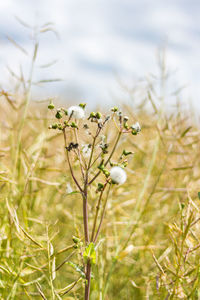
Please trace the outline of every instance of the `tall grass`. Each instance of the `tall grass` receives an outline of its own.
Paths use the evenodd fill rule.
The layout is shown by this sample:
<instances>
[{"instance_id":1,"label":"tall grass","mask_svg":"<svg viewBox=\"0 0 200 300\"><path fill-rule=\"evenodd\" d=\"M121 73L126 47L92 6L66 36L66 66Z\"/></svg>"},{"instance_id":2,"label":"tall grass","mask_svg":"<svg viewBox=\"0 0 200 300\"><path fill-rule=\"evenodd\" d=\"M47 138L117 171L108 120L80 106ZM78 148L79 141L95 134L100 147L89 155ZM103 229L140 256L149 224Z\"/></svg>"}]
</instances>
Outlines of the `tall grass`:
<instances>
[{"instance_id":1,"label":"tall grass","mask_svg":"<svg viewBox=\"0 0 200 300\"><path fill-rule=\"evenodd\" d=\"M116 155L120 155L124 147L135 152L133 157L129 159L127 182L122 186L116 186L111 192L100 236L97 253L97 261L93 269L93 277L91 283L91 299L200 299L199 282L200 278L199 257L200 246L199 225L200 220L199 205L200 177L199 130L194 123L192 113L184 113L179 106L170 114L157 104L161 98L164 104L165 93L156 96L150 85L144 106L134 107L134 114L131 106L124 107L133 122L138 119L142 126L142 132L135 140L128 137L117 149ZM29 103L26 91L22 97L2 91L1 95L0 186L1 193L0 202L0 293L1 299L83 299L84 282L80 279L83 271L78 267L81 263L79 253L71 236L78 236L83 240L81 198L71 178L64 153L62 133L48 131L48 126L54 117L47 110L47 102ZM89 225L92 226L92 213L95 203L89 201ZM109 128L107 134L113 139L113 128ZM146 102L150 103L153 110L145 109ZM95 191L91 190L90 199L94 199ZM69 191L69 184L73 189ZM164 74L161 79L166 79Z\"/></svg>"}]
</instances>

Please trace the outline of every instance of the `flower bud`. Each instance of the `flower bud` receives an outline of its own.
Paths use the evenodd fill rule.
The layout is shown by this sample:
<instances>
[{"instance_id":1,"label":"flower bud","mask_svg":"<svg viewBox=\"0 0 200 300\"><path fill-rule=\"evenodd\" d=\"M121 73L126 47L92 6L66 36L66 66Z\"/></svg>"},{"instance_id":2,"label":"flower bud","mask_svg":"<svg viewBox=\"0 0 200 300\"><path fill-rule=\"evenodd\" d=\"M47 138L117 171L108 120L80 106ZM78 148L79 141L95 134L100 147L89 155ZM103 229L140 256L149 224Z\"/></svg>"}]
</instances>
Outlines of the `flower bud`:
<instances>
[{"instance_id":1,"label":"flower bud","mask_svg":"<svg viewBox=\"0 0 200 300\"><path fill-rule=\"evenodd\" d=\"M141 130L141 126L140 126L139 122L137 122L131 126L132 132L133 135L137 135Z\"/></svg>"},{"instance_id":2,"label":"flower bud","mask_svg":"<svg viewBox=\"0 0 200 300\"><path fill-rule=\"evenodd\" d=\"M97 119L101 119L101 115L102 116L100 112L97 112L95 115L95 116Z\"/></svg>"},{"instance_id":3,"label":"flower bud","mask_svg":"<svg viewBox=\"0 0 200 300\"><path fill-rule=\"evenodd\" d=\"M71 126L67 123L69 122L65 120L64 123L65 126L67 127Z\"/></svg>"},{"instance_id":4,"label":"flower bud","mask_svg":"<svg viewBox=\"0 0 200 300\"><path fill-rule=\"evenodd\" d=\"M99 168L102 172L104 168L104 165L102 161L101 163L98 167L98 170Z\"/></svg>"},{"instance_id":5,"label":"flower bud","mask_svg":"<svg viewBox=\"0 0 200 300\"><path fill-rule=\"evenodd\" d=\"M97 191L102 191L104 186L102 183L98 183Z\"/></svg>"},{"instance_id":6,"label":"flower bud","mask_svg":"<svg viewBox=\"0 0 200 300\"><path fill-rule=\"evenodd\" d=\"M95 112L91 112L89 118L95 118L96 114Z\"/></svg>"},{"instance_id":7,"label":"flower bud","mask_svg":"<svg viewBox=\"0 0 200 300\"><path fill-rule=\"evenodd\" d=\"M61 130L63 130L63 128L62 124L59 123L58 125L58 129Z\"/></svg>"},{"instance_id":8,"label":"flower bud","mask_svg":"<svg viewBox=\"0 0 200 300\"><path fill-rule=\"evenodd\" d=\"M117 108L116 106L112 108L111 111L116 112L118 111L118 106Z\"/></svg>"},{"instance_id":9,"label":"flower bud","mask_svg":"<svg viewBox=\"0 0 200 300\"><path fill-rule=\"evenodd\" d=\"M110 173L107 169L104 169L102 170L104 175L107 177L109 177Z\"/></svg>"},{"instance_id":10,"label":"flower bud","mask_svg":"<svg viewBox=\"0 0 200 300\"><path fill-rule=\"evenodd\" d=\"M131 131L132 135L137 135L137 132L134 130Z\"/></svg>"},{"instance_id":11,"label":"flower bud","mask_svg":"<svg viewBox=\"0 0 200 300\"><path fill-rule=\"evenodd\" d=\"M80 103L79 106L83 109L85 109L86 105L86 103Z\"/></svg>"},{"instance_id":12,"label":"flower bud","mask_svg":"<svg viewBox=\"0 0 200 300\"><path fill-rule=\"evenodd\" d=\"M76 244L80 242L80 239L78 237L74 236L73 235L72 239L75 244Z\"/></svg>"},{"instance_id":13,"label":"flower bud","mask_svg":"<svg viewBox=\"0 0 200 300\"><path fill-rule=\"evenodd\" d=\"M61 119L62 118L62 114L60 110L57 110L57 112L55 116L57 119Z\"/></svg>"},{"instance_id":14,"label":"flower bud","mask_svg":"<svg viewBox=\"0 0 200 300\"><path fill-rule=\"evenodd\" d=\"M58 128L58 124L56 123L54 124L52 124L51 127L53 129L57 129Z\"/></svg>"},{"instance_id":15,"label":"flower bud","mask_svg":"<svg viewBox=\"0 0 200 300\"><path fill-rule=\"evenodd\" d=\"M48 109L53 110L55 106L54 105L51 101L48 106Z\"/></svg>"},{"instance_id":16,"label":"flower bud","mask_svg":"<svg viewBox=\"0 0 200 300\"><path fill-rule=\"evenodd\" d=\"M128 123L126 122L125 121L123 125L125 129L129 129Z\"/></svg>"},{"instance_id":17,"label":"flower bud","mask_svg":"<svg viewBox=\"0 0 200 300\"><path fill-rule=\"evenodd\" d=\"M77 124L74 122L72 122L71 125L72 128L78 128Z\"/></svg>"},{"instance_id":18,"label":"flower bud","mask_svg":"<svg viewBox=\"0 0 200 300\"><path fill-rule=\"evenodd\" d=\"M126 159L122 164L122 165L125 169L126 166L127 168L128 162Z\"/></svg>"}]
</instances>

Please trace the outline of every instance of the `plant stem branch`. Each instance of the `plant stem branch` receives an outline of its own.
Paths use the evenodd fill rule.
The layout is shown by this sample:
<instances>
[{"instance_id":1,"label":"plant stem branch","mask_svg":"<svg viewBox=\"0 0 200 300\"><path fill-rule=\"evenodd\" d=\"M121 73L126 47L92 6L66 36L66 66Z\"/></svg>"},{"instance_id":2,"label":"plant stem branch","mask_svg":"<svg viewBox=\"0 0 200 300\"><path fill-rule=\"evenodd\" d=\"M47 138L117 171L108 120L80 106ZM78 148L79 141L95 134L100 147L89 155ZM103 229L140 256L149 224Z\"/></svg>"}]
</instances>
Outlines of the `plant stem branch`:
<instances>
[{"instance_id":1,"label":"plant stem branch","mask_svg":"<svg viewBox=\"0 0 200 300\"><path fill-rule=\"evenodd\" d=\"M111 183L108 189L107 195L105 201L102 213L99 225L97 231L97 232L94 239L94 242L95 244L99 235L102 224L104 218L106 206L109 194L111 187Z\"/></svg>"},{"instance_id":2,"label":"plant stem branch","mask_svg":"<svg viewBox=\"0 0 200 300\"><path fill-rule=\"evenodd\" d=\"M77 128L74 129L74 130L76 142L78 145L78 157L80 164L81 171L83 179L84 181L84 174L82 160L80 150L80 146L77 132Z\"/></svg>"},{"instance_id":3,"label":"plant stem branch","mask_svg":"<svg viewBox=\"0 0 200 300\"><path fill-rule=\"evenodd\" d=\"M120 138L122 133L123 132L119 131L118 135L112 150L109 156L104 165L106 166L109 162L113 155L115 151ZM96 181L96 178L100 175L101 171L99 171L93 178L89 183L89 186L95 179Z\"/></svg>"},{"instance_id":4,"label":"plant stem branch","mask_svg":"<svg viewBox=\"0 0 200 300\"><path fill-rule=\"evenodd\" d=\"M63 131L64 139L66 154L67 159L70 170L70 172L74 181L81 193L82 195L83 191L74 175L70 161L69 154L69 152L66 147L67 147L66 136L66 132L64 127Z\"/></svg>"},{"instance_id":5,"label":"plant stem branch","mask_svg":"<svg viewBox=\"0 0 200 300\"><path fill-rule=\"evenodd\" d=\"M85 243L88 244L89 242L89 235L88 218L88 209L87 188L87 176L86 178L85 185L83 195L82 193L83 197L83 213L84 227Z\"/></svg>"},{"instance_id":6,"label":"plant stem branch","mask_svg":"<svg viewBox=\"0 0 200 300\"><path fill-rule=\"evenodd\" d=\"M108 182L107 181L104 185L104 186L100 194L96 208L96 212L93 225L92 233L91 238L91 242L93 242L94 238L95 231L96 227L97 220L100 207L100 205L103 194L104 191Z\"/></svg>"},{"instance_id":7,"label":"plant stem branch","mask_svg":"<svg viewBox=\"0 0 200 300\"><path fill-rule=\"evenodd\" d=\"M85 285L85 300L89 300L90 292L91 276L91 262L88 260L86 268L86 277L87 283Z\"/></svg>"},{"instance_id":8,"label":"plant stem branch","mask_svg":"<svg viewBox=\"0 0 200 300\"><path fill-rule=\"evenodd\" d=\"M98 136L101 130L101 128L97 128L96 135L95 135L93 140L91 152L89 160L88 167L87 169L89 170L91 166L92 159L95 146L95 143Z\"/></svg>"}]
</instances>

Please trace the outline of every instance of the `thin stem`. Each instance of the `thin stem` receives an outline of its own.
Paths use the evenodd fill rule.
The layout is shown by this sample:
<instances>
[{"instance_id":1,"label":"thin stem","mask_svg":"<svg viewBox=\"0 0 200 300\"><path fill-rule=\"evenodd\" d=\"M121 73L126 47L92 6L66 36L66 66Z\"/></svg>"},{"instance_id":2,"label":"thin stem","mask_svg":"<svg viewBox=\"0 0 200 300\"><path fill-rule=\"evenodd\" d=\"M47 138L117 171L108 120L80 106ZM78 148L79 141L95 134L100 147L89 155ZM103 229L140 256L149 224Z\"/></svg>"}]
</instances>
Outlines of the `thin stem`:
<instances>
[{"instance_id":1,"label":"thin stem","mask_svg":"<svg viewBox=\"0 0 200 300\"><path fill-rule=\"evenodd\" d=\"M100 207L100 205L103 194L104 191L108 182L106 182L100 194L96 208L96 212L93 225L92 233L91 238L91 240L93 243L94 235L96 227L97 220Z\"/></svg>"},{"instance_id":2,"label":"thin stem","mask_svg":"<svg viewBox=\"0 0 200 300\"><path fill-rule=\"evenodd\" d=\"M83 179L84 181L84 173L83 168L81 155L79 146L80 146L77 132L77 128L74 129L74 130L76 142L78 145L78 157L80 164L81 171Z\"/></svg>"},{"instance_id":3,"label":"thin stem","mask_svg":"<svg viewBox=\"0 0 200 300\"><path fill-rule=\"evenodd\" d=\"M102 153L99 153L92 163L91 163L90 167L92 167L99 158L101 157Z\"/></svg>"},{"instance_id":4,"label":"thin stem","mask_svg":"<svg viewBox=\"0 0 200 300\"><path fill-rule=\"evenodd\" d=\"M70 292L78 282L79 282L83 279L80 277L79 277L67 291L62 294L62 296L63 296Z\"/></svg>"},{"instance_id":5,"label":"thin stem","mask_svg":"<svg viewBox=\"0 0 200 300\"><path fill-rule=\"evenodd\" d=\"M70 172L75 183L79 189L82 195L83 191L74 175L70 161L69 154L69 152L66 147L67 147L66 136L65 127L63 130L64 139L66 154L67 159L70 170Z\"/></svg>"},{"instance_id":6,"label":"thin stem","mask_svg":"<svg viewBox=\"0 0 200 300\"><path fill-rule=\"evenodd\" d=\"M115 151L120 138L122 133L123 132L119 131L118 135L112 150L109 156L104 165L106 166L109 162L113 155ZM89 183L89 185L100 175L101 171L99 171L93 178Z\"/></svg>"},{"instance_id":7,"label":"thin stem","mask_svg":"<svg viewBox=\"0 0 200 300\"><path fill-rule=\"evenodd\" d=\"M83 199L83 214L84 224L85 242L88 243L89 241L89 235L88 218L88 205L87 201L88 187L88 178L90 166L92 158L95 145L95 142L98 135L100 131L100 130L97 129L97 131L93 141L92 148L89 161L84 180L85 180L84 190Z\"/></svg>"},{"instance_id":8,"label":"thin stem","mask_svg":"<svg viewBox=\"0 0 200 300\"><path fill-rule=\"evenodd\" d=\"M98 136L101 130L101 128L97 128L96 135L95 135L93 140L91 152L88 165L88 171L90 169L93 155L94 150L95 146L95 143Z\"/></svg>"},{"instance_id":9,"label":"thin stem","mask_svg":"<svg viewBox=\"0 0 200 300\"><path fill-rule=\"evenodd\" d=\"M99 235L102 224L104 218L106 206L109 194L111 188L111 184L110 184L107 194L104 205L100 221L97 231L97 232L94 239L94 242L95 244Z\"/></svg>"},{"instance_id":10,"label":"thin stem","mask_svg":"<svg viewBox=\"0 0 200 300\"><path fill-rule=\"evenodd\" d=\"M112 157L112 155L113 155L115 151L120 138L122 133L123 132L119 131L116 141L112 150L106 162L105 161L105 166L106 166Z\"/></svg>"},{"instance_id":11,"label":"thin stem","mask_svg":"<svg viewBox=\"0 0 200 300\"><path fill-rule=\"evenodd\" d=\"M90 292L91 276L91 264L89 260L88 260L86 268L86 279L87 281L85 285L85 300L89 300Z\"/></svg>"},{"instance_id":12,"label":"thin stem","mask_svg":"<svg viewBox=\"0 0 200 300\"><path fill-rule=\"evenodd\" d=\"M88 171L90 168L93 155L95 145L96 137L96 135L93 140L92 149L91 147L91 152L88 164L88 169L87 167Z\"/></svg>"},{"instance_id":13,"label":"thin stem","mask_svg":"<svg viewBox=\"0 0 200 300\"><path fill-rule=\"evenodd\" d=\"M87 178L86 178L84 190L84 193L82 194L83 200L83 213L84 227L85 243L88 244L89 240L89 235L88 218L88 211L87 194Z\"/></svg>"}]
</instances>

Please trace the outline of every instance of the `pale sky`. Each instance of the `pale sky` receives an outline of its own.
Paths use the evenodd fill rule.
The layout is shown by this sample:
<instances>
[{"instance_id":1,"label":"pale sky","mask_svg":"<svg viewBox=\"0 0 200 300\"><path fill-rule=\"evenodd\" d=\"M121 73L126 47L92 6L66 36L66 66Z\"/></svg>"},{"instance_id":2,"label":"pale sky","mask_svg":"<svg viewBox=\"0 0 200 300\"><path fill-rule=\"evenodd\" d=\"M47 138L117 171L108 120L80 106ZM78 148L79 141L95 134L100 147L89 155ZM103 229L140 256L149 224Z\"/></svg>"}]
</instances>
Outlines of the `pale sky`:
<instances>
[{"instance_id":1,"label":"pale sky","mask_svg":"<svg viewBox=\"0 0 200 300\"><path fill-rule=\"evenodd\" d=\"M41 24L52 21L59 34L59 40L50 32L40 38L39 53L34 80L57 78L62 78L63 82L52 83L35 90L39 94L47 96L56 96L63 95L67 98L74 94L76 99L96 103L106 104L113 102L113 98L118 96L122 97L117 77L130 86L137 80L157 71L156 58L157 49L165 43L167 50L167 64L170 70L176 70L173 84L178 87L186 84L187 88L184 93L184 97L192 97L194 106L199 107L200 79L200 64L199 60L200 38L200 0L195 0L78 0L8 0L0 2L0 64L1 68L0 79L1 86L8 87L9 75L6 65L18 72L20 64L26 73L29 67L29 59L7 41L6 36L10 36L18 42L27 52L31 53L31 43L28 37L28 30L20 25L14 17L17 16L29 24ZM40 65L49 63L54 60L58 60L56 64L45 70L40 68Z\"/></svg>"}]
</instances>

